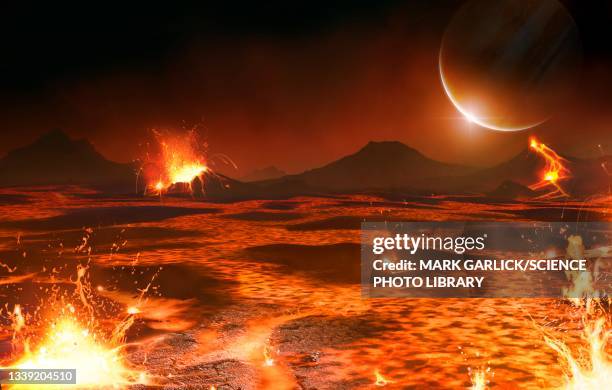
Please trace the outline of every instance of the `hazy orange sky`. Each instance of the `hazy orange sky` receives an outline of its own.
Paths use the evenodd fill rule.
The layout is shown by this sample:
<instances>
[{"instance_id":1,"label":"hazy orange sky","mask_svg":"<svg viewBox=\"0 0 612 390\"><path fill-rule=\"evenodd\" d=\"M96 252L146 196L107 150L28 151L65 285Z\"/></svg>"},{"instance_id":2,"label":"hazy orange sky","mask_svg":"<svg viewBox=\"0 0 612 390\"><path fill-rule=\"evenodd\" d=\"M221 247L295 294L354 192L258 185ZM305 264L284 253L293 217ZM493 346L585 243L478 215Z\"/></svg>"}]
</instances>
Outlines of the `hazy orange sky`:
<instances>
[{"instance_id":1,"label":"hazy orange sky","mask_svg":"<svg viewBox=\"0 0 612 390\"><path fill-rule=\"evenodd\" d=\"M37 55L34 44L24 59L13 56L3 77L0 113L1 153L24 144L53 128L61 128L76 137L87 137L107 158L125 162L140 156L152 128L177 129L200 124L211 151L229 155L240 167L239 175L271 164L291 173L320 165L357 150L370 140L399 140L436 159L471 165L489 165L505 160L525 147L528 136L535 134L564 153L580 156L599 155L598 144L608 153L612 153L612 135L609 130L612 78L609 71L609 60L598 40L593 42L604 27L588 27L594 17L574 3L569 3L585 41L584 70L571 100L559 107L548 122L534 130L508 134L480 128L465 121L448 100L439 81L437 64L439 43L447 23L461 2L383 2L371 11L368 5L338 7L321 16L317 10L325 10L323 3L306 13L274 8L278 19L259 9L273 26L264 28L251 20L242 24L239 17L229 27L201 28L202 19L165 21L158 13L152 27L142 21L129 28L120 23L117 32L93 32L96 38L71 41L79 26L57 34L70 39ZM153 28L151 35L119 45L121 50L106 47L120 41L135 28ZM50 61L54 67L33 81L27 78ZM32 32L33 42L40 45L49 41ZM38 62L23 69L18 66L25 60ZM232 12L222 8L217 16L222 19ZM322 19L310 24L302 18ZM293 18L305 25L291 26ZM79 63L82 49L86 62ZM132 51L145 50L133 58Z\"/></svg>"}]
</instances>

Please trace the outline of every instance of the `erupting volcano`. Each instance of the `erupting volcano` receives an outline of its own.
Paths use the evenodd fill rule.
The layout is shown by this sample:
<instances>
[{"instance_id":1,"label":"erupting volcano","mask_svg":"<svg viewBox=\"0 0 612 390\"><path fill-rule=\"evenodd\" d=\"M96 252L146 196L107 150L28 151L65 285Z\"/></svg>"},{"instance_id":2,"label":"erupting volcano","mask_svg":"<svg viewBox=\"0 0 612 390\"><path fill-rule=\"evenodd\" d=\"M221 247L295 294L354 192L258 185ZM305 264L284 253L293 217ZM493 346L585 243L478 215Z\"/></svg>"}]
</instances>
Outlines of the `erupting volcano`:
<instances>
[{"instance_id":1,"label":"erupting volcano","mask_svg":"<svg viewBox=\"0 0 612 390\"><path fill-rule=\"evenodd\" d=\"M564 190L560 183L570 177L570 171L566 165L567 161L548 146L540 142L535 137L531 137L529 145L531 150L543 158L545 162L545 166L541 174L541 180L529 187L531 190L538 191L546 190L549 191L538 197L552 199L562 197L569 197L568 193Z\"/></svg>"},{"instance_id":2,"label":"erupting volcano","mask_svg":"<svg viewBox=\"0 0 612 390\"><path fill-rule=\"evenodd\" d=\"M205 156L205 146L199 143L197 132L193 129L184 133L173 133L166 131L154 131L154 136L158 150L153 153L154 157L148 157L141 170L145 181L145 194L161 195L166 192L193 192L192 184L195 179L199 179L203 189L204 176L209 170Z\"/></svg>"}]
</instances>

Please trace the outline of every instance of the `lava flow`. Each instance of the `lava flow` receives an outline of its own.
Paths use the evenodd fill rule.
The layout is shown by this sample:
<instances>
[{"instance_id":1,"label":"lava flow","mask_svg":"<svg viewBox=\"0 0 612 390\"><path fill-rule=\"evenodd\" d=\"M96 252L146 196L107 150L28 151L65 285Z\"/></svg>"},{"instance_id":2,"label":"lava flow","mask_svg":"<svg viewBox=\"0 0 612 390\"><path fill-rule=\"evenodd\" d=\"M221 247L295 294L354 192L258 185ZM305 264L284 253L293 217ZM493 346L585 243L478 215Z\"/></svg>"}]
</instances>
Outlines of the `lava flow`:
<instances>
[{"instance_id":1,"label":"lava flow","mask_svg":"<svg viewBox=\"0 0 612 390\"><path fill-rule=\"evenodd\" d=\"M570 197L560 184L560 182L570 177L570 172L565 164L566 160L560 156L553 150L545 144L540 142L534 137L532 137L529 144L531 149L545 160L545 166L542 172L540 181L528 187L532 190L537 191L547 189L549 190L538 198L544 199L550 199L562 197Z\"/></svg>"},{"instance_id":2,"label":"lava flow","mask_svg":"<svg viewBox=\"0 0 612 390\"><path fill-rule=\"evenodd\" d=\"M184 134L172 134L167 132L153 131L160 151L154 161L149 161L142 169L145 182L145 193L159 195L169 191L184 192L192 192L192 182L198 177L203 186L204 174L210 170L206 162L204 149L198 142L198 136L194 129Z\"/></svg>"},{"instance_id":3,"label":"lava flow","mask_svg":"<svg viewBox=\"0 0 612 390\"><path fill-rule=\"evenodd\" d=\"M381 387L391 383L393 383L394 382L386 378L382 375L378 369L374 370L375 378L376 379L374 384Z\"/></svg>"}]
</instances>

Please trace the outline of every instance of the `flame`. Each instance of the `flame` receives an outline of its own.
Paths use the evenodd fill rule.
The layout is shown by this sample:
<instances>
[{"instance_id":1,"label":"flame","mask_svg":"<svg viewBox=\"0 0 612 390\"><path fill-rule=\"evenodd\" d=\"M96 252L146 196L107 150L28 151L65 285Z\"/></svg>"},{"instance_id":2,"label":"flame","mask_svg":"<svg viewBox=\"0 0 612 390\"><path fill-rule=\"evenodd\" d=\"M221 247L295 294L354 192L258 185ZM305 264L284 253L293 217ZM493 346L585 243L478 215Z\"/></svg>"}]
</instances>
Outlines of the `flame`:
<instances>
[{"instance_id":1,"label":"flame","mask_svg":"<svg viewBox=\"0 0 612 390\"><path fill-rule=\"evenodd\" d=\"M588 359L582 358L575 358L568 346L561 341L545 337L545 341L551 348L557 352L560 357L565 363L566 369L565 379L566 381L564 388L569 390L572 389L580 390L594 389L592 390L609 388L612 375L612 361L606 350L611 332L604 317L601 317L584 325L583 337L586 341L589 347Z\"/></svg>"},{"instance_id":2,"label":"flame","mask_svg":"<svg viewBox=\"0 0 612 390\"><path fill-rule=\"evenodd\" d=\"M164 190L166 186L164 184L160 179L154 186L154 188L159 196L162 192Z\"/></svg>"},{"instance_id":3,"label":"flame","mask_svg":"<svg viewBox=\"0 0 612 390\"><path fill-rule=\"evenodd\" d=\"M146 380L144 373L127 368L124 363L121 353L121 346L111 346L103 344L97 334L90 332L88 328L82 326L73 315L64 315L55 322L51 324L42 342L31 353L27 348L22 358L10 365L10 368L29 369L76 369L76 376L77 386L92 386L101 387L108 386L117 387L140 383ZM46 389L54 386L45 385Z\"/></svg>"},{"instance_id":4,"label":"flame","mask_svg":"<svg viewBox=\"0 0 612 390\"><path fill-rule=\"evenodd\" d=\"M185 134L174 134L167 132L154 131L154 135L159 147L159 156L154 165L158 166L159 171L155 173L154 177L146 178L149 182L147 185L146 190L159 195L172 189L181 190L187 187L191 192L191 183L197 178L202 179L204 174L208 172L209 168L206 163L203 152L198 142L196 132L193 129ZM181 183L186 185L182 187L176 185Z\"/></svg>"},{"instance_id":5,"label":"flame","mask_svg":"<svg viewBox=\"0 0 612 390\"><path fill-rule=\"evenodd\" d=\"M607 254L608 248L595 248L587 251L584 246L582 237L577 235L572 235L567 238L568 244L566 251L568 257L575 259L582 259L595 257L592 271L564 271L569 282L569 286L562 289L563 296L575 306L586 309L587 313L591 313L600 301L604 300L606 295L604 291L597 290L595 286L595 282L600 276L599 266L600 256Z\"/></svg>"},{"instance_id":6,"label":"flame","mask_svg":"<svg viewBox=\"0 0 612 390\"><path fill-rule=\"evenodd\" d=\"M374 372L375 376L375 380L374 384L381 387L394 382L386 378L382 375L378 369L377 368Z\"/></svg>"},{"instance_id":7,"label":"flame","mask_svg":"<svg viewBox=\"0 0 612 390\"><path fill-rule=\"evenodd\" d=\"M535 137L531 137L529 143L530 149L542 157L545 161L545 167L540 181L530 186L529 188L535 191L543 190L549 188L548 192L540 196L539 198L548 198L569 197L568 193L563 188L559 183L561 181L570 177L570 171L565 165L566 160L557 154L556 152L546 145L538 141Z\"/></svg>"},{"instance_id":8,"label":"flame","mask_svg":"<svg viewBox=\"0 0 612 390\"><path fill-rule=\"evenodd\" d=\"M264 365L267 366L273 366L274 364L274 360L269 346L266 345L264 348L263 352L264 358Z\"/></svg>"},{"instance_id":9,"label":"flame","mask_svg":"<svg viewBox=\"0 0 612 390\"><path fill-rule=\"evenodd\" d=\"M132 315L140 313L140 309L137 307L130 307L127 309L127 313Z\"/></svg>"},{"instance_id":10,"label":"flame","mask_svg":"<svg viewBox=\"0 0 612 390\"><path fill-rule=\"evenodd\" d=\"M480 369L470 374L470 377L472 385L470 388L472 390L485 390L487 387L486 371L484 369Z\"/></svg>"},{"instance_id":11,"label":"flame","mask_svg":"<svg viewBox=\"0 0 612 390\"><path fill-rule=\"evenodd\" d=\"M15 341L18 335L25 325L25 320L22 314L21 310L21 306L17 303L14 307L13 314L12 312L11 318L14 332L13 333L13 341Z\"/></svg>"}]
</instances>

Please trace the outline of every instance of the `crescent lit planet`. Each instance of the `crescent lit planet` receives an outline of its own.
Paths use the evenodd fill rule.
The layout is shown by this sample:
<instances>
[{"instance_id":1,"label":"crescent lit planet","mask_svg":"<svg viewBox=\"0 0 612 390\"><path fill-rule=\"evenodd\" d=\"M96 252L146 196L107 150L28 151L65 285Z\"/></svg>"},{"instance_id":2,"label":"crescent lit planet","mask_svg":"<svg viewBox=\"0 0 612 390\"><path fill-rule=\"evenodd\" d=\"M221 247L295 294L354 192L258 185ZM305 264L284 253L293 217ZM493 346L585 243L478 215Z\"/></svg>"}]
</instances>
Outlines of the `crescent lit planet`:
<instances>
[{"instance_id":1,"label":"crescent lit planet","mask_svg":"<svg viewBox=\"0 0 612 390\"><path fill-rule=\"evenodd\" d=\"M471 112L460 104L458 100L454 97L453 93L447 84L445 80L442 61L440 61L439 64L440 77L445 92L449 99L458 111L470 122L492 130L503 131L519 131L528 129L544 123L548 118L542 120L537 122L516 127L503 127L495 125L495 121L487 121L486 118L482 118Z\"/></svg>"},{"instance_id":2,"label":"crescent lit planet","mask_svg":"<svg viewBox=\"0 0 612 390\"><path fill-rule=\"evenodd\" d=\"M570 94L581 60L578 32L572 17L558 1L554 0L470 0L460 8L447 27L440 48L438 62L441 84L451 103L467 120L482 127L498 131L520 131L540 125L548 120L565 101Z\"/></svg>"}]
</instances>

